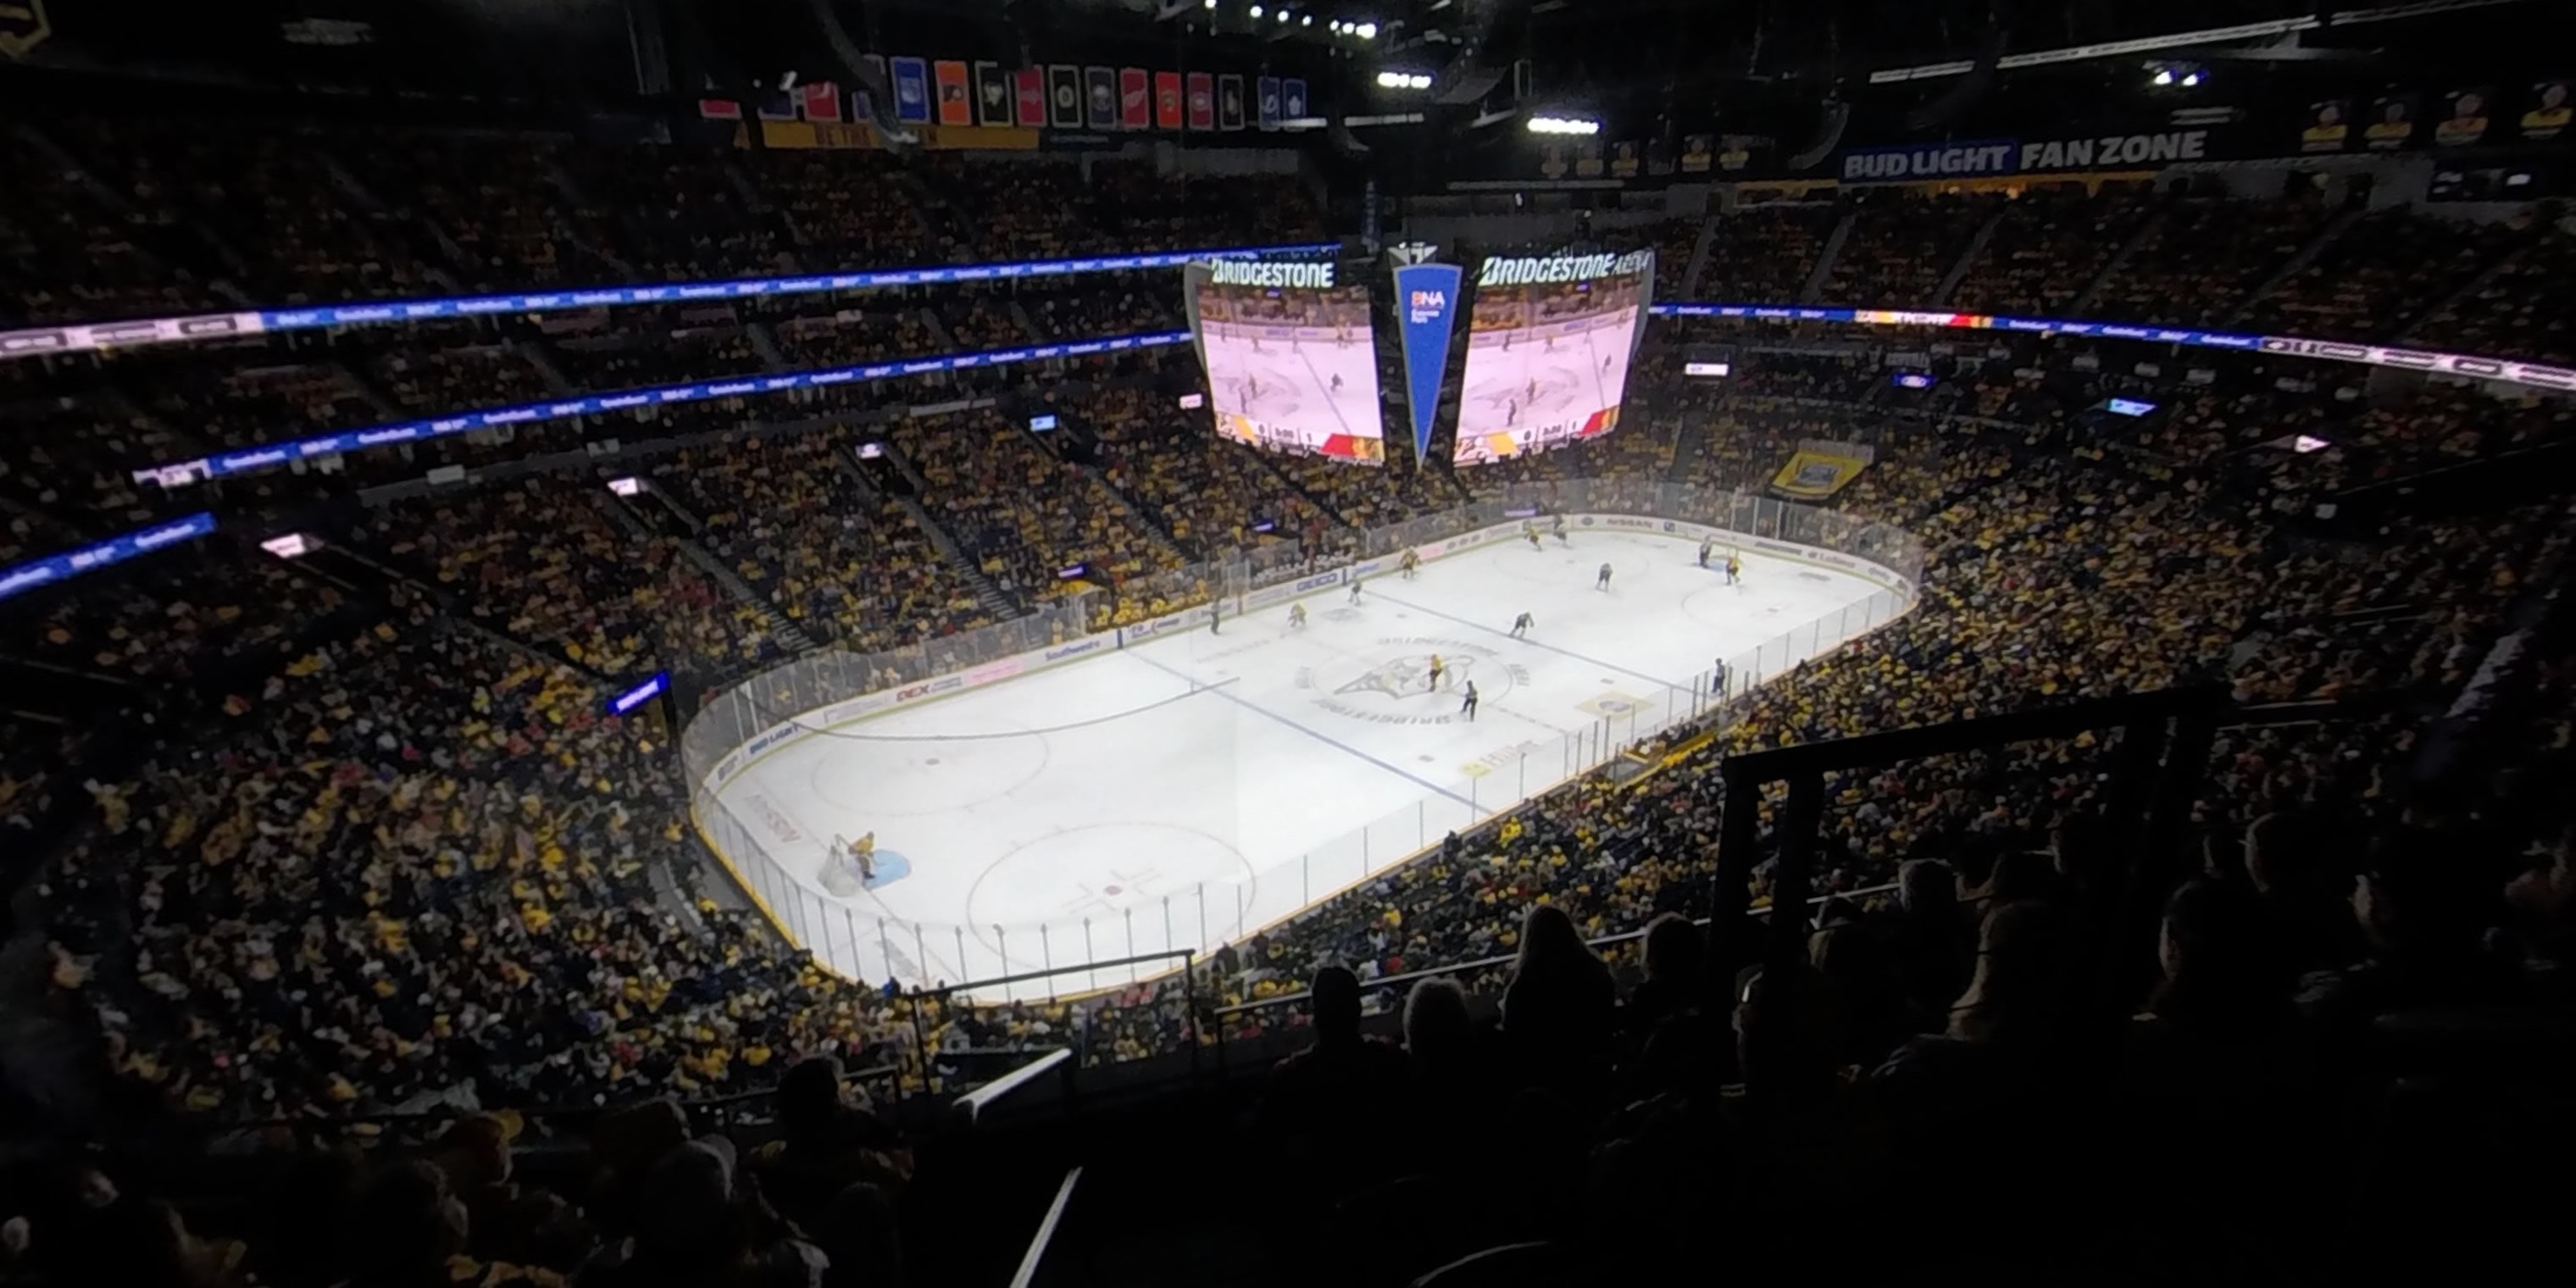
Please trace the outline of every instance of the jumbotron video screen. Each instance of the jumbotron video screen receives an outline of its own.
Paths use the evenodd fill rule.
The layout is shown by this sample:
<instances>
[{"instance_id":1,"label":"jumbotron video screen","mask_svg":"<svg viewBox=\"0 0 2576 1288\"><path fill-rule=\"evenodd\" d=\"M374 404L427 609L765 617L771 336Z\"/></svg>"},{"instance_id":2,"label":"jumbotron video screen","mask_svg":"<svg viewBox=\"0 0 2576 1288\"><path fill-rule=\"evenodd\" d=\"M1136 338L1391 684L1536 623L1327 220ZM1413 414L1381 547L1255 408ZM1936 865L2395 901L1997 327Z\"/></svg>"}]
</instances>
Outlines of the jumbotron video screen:
<instances>
[{"instance_id":1,"label":"jumbotron video screen","mask_svg":"<svg viewBox=\"0 0 2576 1288\"><path fill-rule=\"evenodd\" d=\"M1458 465L1483 464L1604 434L1615 428L1651 292L1653 251L1626 254L1486 259L1478 269L1453 460Z\"/></svg>"},{"instance_id":2,"label":"jumbotron video screen","mask_svg":"<svg viewBox=\"0 0 2576 1288\"><path fill-rule=\"evenodd\" d=\"M1191 268L1187 294L1193 329L1209 383L1209 403L1219 435L1266 449L1378 464L1385 459L1377 364L1366 287L1336 285L1334 263L1270 263L1221 260Z\"/></svg>"}]
</instances>

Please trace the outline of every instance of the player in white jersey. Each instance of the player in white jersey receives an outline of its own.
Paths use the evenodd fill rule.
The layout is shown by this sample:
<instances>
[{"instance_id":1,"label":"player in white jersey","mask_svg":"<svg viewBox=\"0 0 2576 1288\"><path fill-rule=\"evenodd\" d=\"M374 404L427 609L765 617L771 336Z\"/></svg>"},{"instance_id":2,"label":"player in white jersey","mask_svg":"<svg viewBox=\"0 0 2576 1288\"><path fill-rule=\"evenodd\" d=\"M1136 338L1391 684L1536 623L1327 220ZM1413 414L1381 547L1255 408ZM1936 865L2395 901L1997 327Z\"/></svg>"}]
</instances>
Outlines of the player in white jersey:
<instances>
[{"instance_id":1,"label":"player in white jersey","mask_svg":"<svg viewBox=\"0 0 2576 1288\"><path fill-rule=\"evenodd\" d=\"M1606 562L1600 566L1596 579L1595 590L1608 591L1613 573L1612 566Z\"/></svg>"},{"instance_id":2,"label":"player in white jersey","mask_svg":"<svg viewBox=\"0 0 2576 1288\"><path fill-rule=\"evenodd\" d=\"M1361 602L1362 592L1362 580L1355 575L1349 585L1348 602L1354 604Z\"/></svg>"},{"instance_id":3,"label":"player in white jersey","mask_svg":"<svg viewBox=\"0 0 2576 1288\"><path fill-rule=\"evenodd\" d=\"M1510 636L1516 638L1526 638L1526 633L1534 624L1533 614L1523 610L1516 618L1509 632Z\"/></svg>"},{"instance_id":4,"label":"player in white jersey","mask_svg":"<svg viewBox=\"0 0 2576 1288\"><path fill-rule=\"evenodd\" d=\"M1697 555L1697 563L1700 568L1705 569L1709 567L1710 559L1714 550L1713 538L1704 538L1699 547Z\"/></svg>"},{"instance_id":5,"label":"player in white jersey","mask_svg":"<svg viewBox=\"0 0 2576 1288\"><path fill-rule=\"evenodd\" d=\"M1553 534L1561 543L1571 545L1564 516L1560 513L1553 517Z\"/></svg>"}]
</instances>

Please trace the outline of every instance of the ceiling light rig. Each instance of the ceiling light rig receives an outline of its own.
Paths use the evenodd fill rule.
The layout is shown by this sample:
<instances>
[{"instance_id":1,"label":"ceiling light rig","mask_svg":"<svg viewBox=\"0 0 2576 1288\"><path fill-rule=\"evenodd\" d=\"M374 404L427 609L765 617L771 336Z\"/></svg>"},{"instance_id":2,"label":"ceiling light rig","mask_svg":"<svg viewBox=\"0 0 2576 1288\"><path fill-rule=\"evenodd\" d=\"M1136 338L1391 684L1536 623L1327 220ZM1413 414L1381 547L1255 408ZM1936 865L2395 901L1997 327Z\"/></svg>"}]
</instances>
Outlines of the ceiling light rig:
<instances>
[{"instance_id":1,"label":"ceiling light rig","mask_svg":"<svg viewBox=\"0 0 2576 1288\"><path fill-rule=\"evenodd\" d=\"M1534 116L1527 121L1526 129L1534 134L1581 136L1597 135L1601 128L1599 121L1581 118Z\"/></svg>"}]
</instances>

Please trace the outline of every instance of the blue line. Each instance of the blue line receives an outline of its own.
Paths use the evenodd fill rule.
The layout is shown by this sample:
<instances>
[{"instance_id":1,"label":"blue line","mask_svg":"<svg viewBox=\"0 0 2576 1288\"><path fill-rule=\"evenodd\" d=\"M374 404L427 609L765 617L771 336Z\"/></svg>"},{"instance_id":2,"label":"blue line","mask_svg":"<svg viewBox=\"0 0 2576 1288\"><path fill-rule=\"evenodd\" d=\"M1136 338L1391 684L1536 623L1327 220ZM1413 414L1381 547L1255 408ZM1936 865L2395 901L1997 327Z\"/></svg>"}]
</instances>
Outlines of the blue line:
<instances>
[{"instance_id":1,"label":"blue line","mask_svg":"<svg viewBox=\"0 0 2576 1288\"><path fill-rule=\"evenodd\" d=\"M1467 806L1479 815L1488 812L1476 801L1439 786L1318 731L1211 685L1200 690L1214 693L1239 706L1273 720L1347 754ZM1200 682L1188 675L1144 656L1140 650L1128 650L1128 656L1198 687Z\"/></svg>"},{"instance_id":2,"label":"blue line","mask_svg":"<svg viewBox=\"0 0 2576 1288\"><path fill-rule=\"evenodd\" d=\"M1683 687L1647 674L1569 650L1512 635L1508 631L1498 630L1472 620L1436 610L1380 592L1373 592L1376 598L1491 634L1502 636L1524 645L1632 676L1669 689L1679 689Z\"/></svg>"}]
</instances>

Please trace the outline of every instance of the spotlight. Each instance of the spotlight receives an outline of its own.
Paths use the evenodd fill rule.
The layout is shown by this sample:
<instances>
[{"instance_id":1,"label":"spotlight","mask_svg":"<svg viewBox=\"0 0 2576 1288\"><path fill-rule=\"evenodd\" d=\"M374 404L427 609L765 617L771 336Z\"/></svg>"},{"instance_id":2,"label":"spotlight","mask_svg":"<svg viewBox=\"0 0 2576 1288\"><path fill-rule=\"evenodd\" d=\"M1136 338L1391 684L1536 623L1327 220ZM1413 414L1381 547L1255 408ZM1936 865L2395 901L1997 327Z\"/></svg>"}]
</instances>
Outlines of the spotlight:
<instances>
[{"instance_id":1,"label":"spotlight","mask_svg":"<svg viewBox=\"0 0 2576 1288\"><path fill-rule=\"evenodd\" d=\"M1218 6L1218 0L1203 0L1203 8L1207 10L1215 10Z\"/></svg>"},{"instance_id":2,"label":"spotlight","mask_svg":"<svg viewBox=\"0 0 2576 1288\"><path fill-rule=\"evenodd\" d=\"M1353 30L1362 40L1373 40L1378 33L1378 25L1372 21L1358 24Z\"/></svg>"},{"instance_id":3,"label":"spotlight","mask_svg":"<svg viewBox=\"0 0 2576 1288\"><path fill-rule=\"evenodd\" d=\"M2151 83L2158 86L2168 86L2173 84L2175 79L2173 72L2168 68L2159 68L2151 79Z\"/></svg>"},{"instance_id":4,"label":"spotlight","mask_svg":"<svg viewBox=\"0 0 2576 1288\"><path fill-rule=\"evenodd\" d=\"M1264 10L1262 6L1256 4L1249 7L1249 17L1255 20L1261 19L1264 15Z\"/></svg>"},{"instance_id":5,"label":"spotlight","mask_svg":"<svg viewBox=\"0 0 2576 1288\"><path fill-rule=\"evenodd\" d=\"M1281 9L1276 15L1276 20L1283 25L1289 22L1293 16L1291 12L1285 9Z\"/></svg>"},{"instance_id":6,"label":"spotlight","mask_svg":"<svg viewBox=\"0 0 2576 1288\"><path fill-rule=\"evenodd\" d=\"M1376 82L1381 88L1416 90L1428 89L1434 80L1430 74L1395 71L1390 70L1377 73Z\"/></svg>"},{"instance_id":7,"label":"spotlight","mask_svg":"<svg viewBox=\"0 0 2576 1288\"><path fill-rule=\"evenodd\" d=\"M2201 84L2204 79L2202 72L2197 71L2189 71L2181 79L2181 84L2186 87L2195 87Z\"/></svg>"},{"instance_id":8,"label":"spotlight","mask_svg":"<svg viewBox=\"0 0 2576 1288\"><path fill-rule=\"evenodd\" d=\"M1300 21L1300 27L1310 27L1314 21L1311 14L1303 17Z\"/></svg>"},{"instance_id":9,"label":"spotlight","mask_svg":"<svg viewBox=\"0 0 2576 1288\"><path fill-rule=\"evenodd\" d=\"M1527 121L1526 128L1531 133L1554 135L1576 135L1585 136L1597 134L1601 128L1599 122L1587 119L1534 116Z\"/></svg>"}]
</instances>

